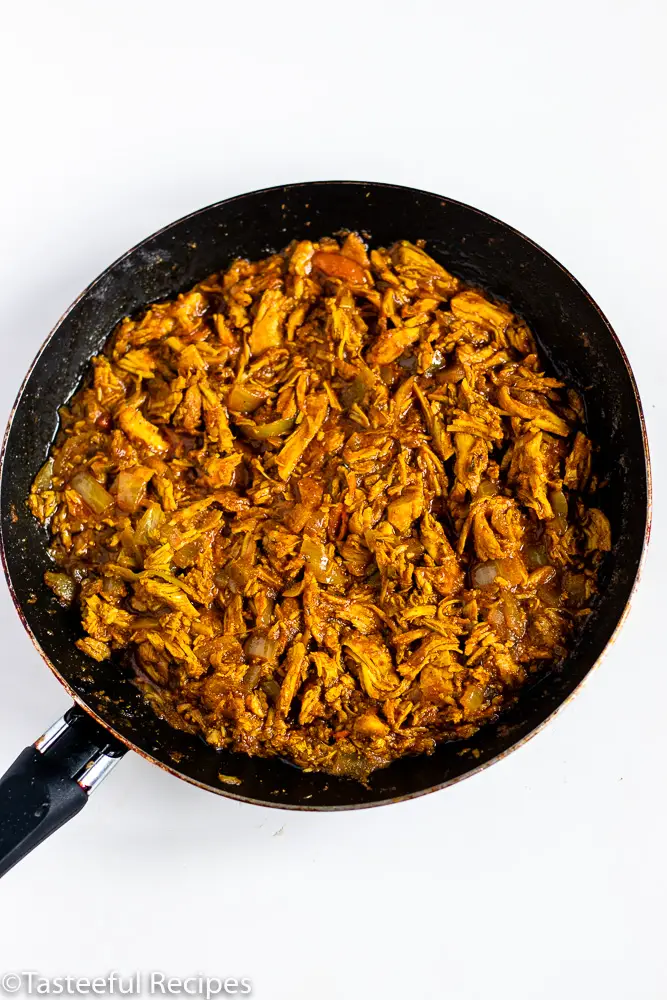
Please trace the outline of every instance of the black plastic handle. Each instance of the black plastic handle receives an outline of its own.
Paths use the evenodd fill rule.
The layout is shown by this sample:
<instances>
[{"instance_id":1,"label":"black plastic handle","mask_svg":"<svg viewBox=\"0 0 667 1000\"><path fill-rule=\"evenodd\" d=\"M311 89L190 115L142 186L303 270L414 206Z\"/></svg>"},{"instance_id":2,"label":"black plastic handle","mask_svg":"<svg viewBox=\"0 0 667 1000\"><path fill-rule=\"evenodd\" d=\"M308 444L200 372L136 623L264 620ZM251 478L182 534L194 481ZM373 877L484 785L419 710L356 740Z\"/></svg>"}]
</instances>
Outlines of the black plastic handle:
<instances>
[{"instance_id":1,"label":"black plastic handle","mask_svg":"<svg viewBox=\"0 0 667 1000\"><path fill-rule=\"evenodd\" d=\"M34 745L23 751L0 780L0 877L40 843L83 808L92 789L126 751L125 747L79 708L75 706Z\"/></svg>"}]
</instances>

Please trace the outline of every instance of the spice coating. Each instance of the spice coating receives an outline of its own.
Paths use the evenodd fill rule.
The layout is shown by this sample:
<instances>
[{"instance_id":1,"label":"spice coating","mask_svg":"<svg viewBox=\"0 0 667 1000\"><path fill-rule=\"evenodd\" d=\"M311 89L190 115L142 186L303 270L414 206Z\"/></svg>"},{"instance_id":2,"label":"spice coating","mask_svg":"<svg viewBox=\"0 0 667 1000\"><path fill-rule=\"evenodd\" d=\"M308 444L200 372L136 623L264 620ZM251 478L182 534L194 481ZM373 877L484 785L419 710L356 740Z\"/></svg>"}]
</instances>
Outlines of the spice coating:
<instances>
[{"instance_id":1,"label":"spice coating","mask_svg":"<svg viewBox=\"0 0 667 1000\"><path fill-rule=\"evenodd\" d=\"M611 547L609 522L589 501L596 484L580 399L574 391L544 374L531 331L508 308L451 276L419 246L404 242L370 252L356 233L337 239L299 242L255 264L240 260L183 295L121 322L83 387L61 411L61 427L49 460L36 478L29 500L34 515L51 526L55 567L45 580L63 603L79 602L86 636L76 644L89 655L104 660L117 650L131 654L143 692L170 723L202 735L213 745L253 754L279 754L303 767L360 777L404 754L430 751L440 739L465 738L511 703L530 676L565 656L576 621L588 611L601 555Z\"/></svg>"}]
</instances>

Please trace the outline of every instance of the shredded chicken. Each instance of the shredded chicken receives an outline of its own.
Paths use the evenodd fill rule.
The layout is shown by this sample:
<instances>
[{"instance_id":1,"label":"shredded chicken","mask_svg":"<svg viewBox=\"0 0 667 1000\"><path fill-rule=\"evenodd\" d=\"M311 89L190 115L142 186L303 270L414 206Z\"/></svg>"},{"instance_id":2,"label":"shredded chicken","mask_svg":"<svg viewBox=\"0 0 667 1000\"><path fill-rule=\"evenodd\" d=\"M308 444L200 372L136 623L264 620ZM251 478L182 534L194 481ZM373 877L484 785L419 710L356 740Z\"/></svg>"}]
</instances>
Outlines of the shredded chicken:
<instances>
[{"instance_id":1,"label":"shredded chicken","mask_svg":"<svg viewBox=\"0 0 667 1000\"><path fill-rule=\"evenodd\" d=\"M452 276L419 246L405 242L372 251L352 232L339 240L301 241L255 264L241 259L188 292L120 323L81 390L61 412L61 431L28 499L34 515L50 526L55 569L45 580L62 603L78 602L85 634L76 645L93 659L123 658L152 705L170 724L204 736L210 745L258 755L281 755L302 767L362 778L404 753L431 752L438 740L465 739L511 704L528 679L564 658L577 621L588 613L600 562L613 543L604 512L588 504L594 448L583 427L583 406L575 392L544 373L530 329L509 308Z\"/></svg>"}]
</instances>

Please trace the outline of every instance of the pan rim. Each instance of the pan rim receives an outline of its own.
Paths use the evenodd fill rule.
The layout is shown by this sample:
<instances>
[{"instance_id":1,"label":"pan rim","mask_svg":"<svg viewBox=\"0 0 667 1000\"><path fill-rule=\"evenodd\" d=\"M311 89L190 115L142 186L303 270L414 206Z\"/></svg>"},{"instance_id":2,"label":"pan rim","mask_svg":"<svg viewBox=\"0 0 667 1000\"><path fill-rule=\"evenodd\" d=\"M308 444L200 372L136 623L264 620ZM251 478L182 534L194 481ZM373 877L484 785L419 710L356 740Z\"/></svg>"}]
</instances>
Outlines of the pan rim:
<instances>
[{"instance_id":1,"label":"pan rim","mask_svg":"<svg viewBox=\"0 0 667 1000\"><path fill-rule=\"evenodd\" d=\"M577 278L542 246L508 223L478 208L440 194L408 186L383 182L351 180L317 180L275 185L232 196L195 210L163 226L120 255L84 288L60 317L44 340L28 369L11 408L0 452L0 505L4 507L4 479L6 450L14 419L28 382L47 347L71 312L119 265L142 247L176 227L211 211L233 203L242 204L244 200L278 192L332 186L343 186L408 192L413 196L439 200L443 205L450 204L494 223L521 239L559 269L585 298L599 316L619 354L630 383L640 427L646 483L646 502L641 552L627 599L615 626L600 655L572 691L540 722L521 738L502 751L465 773L435 784L401 795L370 802L323 805L282 803L238 794L226 788L215 787L179 771L136 745L105 720L72 688L43 650L26 617L15 590L6 555L4 510L0 510L0 553L5 577L16 611L37 652L74 701L105 730L130 749L174 776L215 794L249 804L293 811L316 812L338 812L371 808L411 800L446 788L475 775L503 759L533 738L580 692L617 637L626 620L642 574L650 535L652 515L652 471L646 424L636 380L623 345L604 312Z\"/></svg>"}]
</instances>

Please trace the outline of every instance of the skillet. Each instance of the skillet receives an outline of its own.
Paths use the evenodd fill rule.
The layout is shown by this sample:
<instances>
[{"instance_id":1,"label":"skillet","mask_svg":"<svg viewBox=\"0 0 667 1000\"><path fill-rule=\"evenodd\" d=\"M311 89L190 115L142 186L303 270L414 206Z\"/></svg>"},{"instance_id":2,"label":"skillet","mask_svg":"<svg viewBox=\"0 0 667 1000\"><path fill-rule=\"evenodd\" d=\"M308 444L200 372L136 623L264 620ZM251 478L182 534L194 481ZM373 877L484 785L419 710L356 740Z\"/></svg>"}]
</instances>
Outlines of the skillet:
<instances>
[{"instance_id":1,"label":"skillet","mask_svg":"<svg viewBox=\"0 0 667 1000\"><path fill-rule=\"evenodd\" d=\"M496 761L536 732L572 695L601 656L622 622L639 570L650 521L650 479L648 449L640 401L627 357L606 318L577 280L544 250L509 226L473 208L428 192L385 184L354 182L315 182L276 187L239 196L202 209L162 229L117 260L82 293L47 338L21 387L6 430L0 476L0 543L5 573L19 616L42 657L76 702L70 711L21 755L0 781L0 875L81 808L92 790L129 749L199 787L250 803L294 809L341 810L395 802L440 789ZM157 300L171 298L239 256L257 259L297 238L318 238L343 229L357 230L371 237L373 245L389 245L397 239L426 239L428 252L452 273L508 302L528 321L553 372L576 388L584 398L590 436L601 445L595 468L607 484L596 499L611 521L614 546L600 572L600 594L566 662L523 691L516 706L464 743L442 743L432 755L400 759L372 775L367 785L346 778L302 771L278 758L262 759L212 749L199 738L174 729L153 714L118 661L92 662L73 645L80 632L78 612L60 607L42 581L48 567L47 534L30 513L25 500L57 429L57 409L78 388L91 356L98 352L119 320Z\"/></svg>"}]
</instances>

